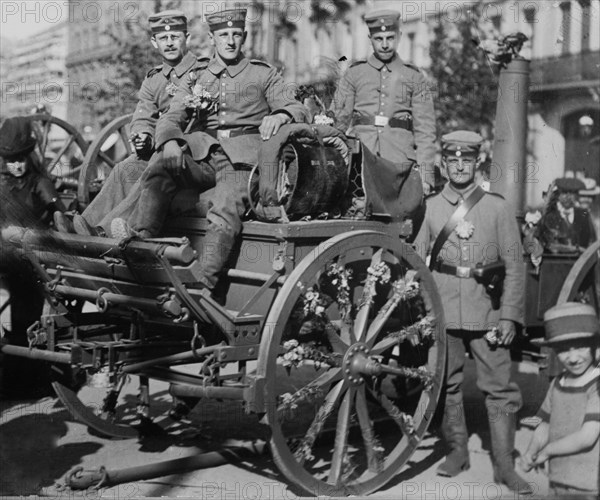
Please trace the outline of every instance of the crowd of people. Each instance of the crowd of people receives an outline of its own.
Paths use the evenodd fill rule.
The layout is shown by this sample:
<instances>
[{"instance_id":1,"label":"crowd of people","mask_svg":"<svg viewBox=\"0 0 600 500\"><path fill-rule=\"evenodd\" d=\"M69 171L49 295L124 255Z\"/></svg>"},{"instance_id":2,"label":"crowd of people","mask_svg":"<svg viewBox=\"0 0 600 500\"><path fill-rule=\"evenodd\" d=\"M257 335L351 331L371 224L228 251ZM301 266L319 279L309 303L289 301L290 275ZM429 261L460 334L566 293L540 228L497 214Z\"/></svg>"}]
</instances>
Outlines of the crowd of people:
<instances>
[{"instance_id":1,"label":"crowd of people","mask_svg":"<svg viewBox=\"0 0 600 500\"><path fill-rule=\"evenodd\" d=\"M425 215L413 243L432 271L445 306L449 342L441 430L448 453L436 473L452 478L471 467L463 397L465 355L468 350L475 360L477 386L485 396L491 437L493 480L522 495L534 493L530 485L515 469L516 414L522 405L521 391L511 376L510 347L524 318L524 263L520 229L503 197L481 188L476 179L482 137L474 131L457 130L441 137L441 170L446 180L443 189L435 190L436 127L432 92L428 92L424 72L400 59L397 50L400 39L400 14L393 11L376 11L365 17L373 52L366 60L353 63L341 79L331 107L341 133L353 133L370 152L394 165L385 187L399 199L408 171L420 172L419 197L424 197ZM80 214L66 215L57 193L27 159L33 148L31 133L20 119L6 120L1 135L3 191L33 211L33 219L40 220L41 212L53 212L57 231L117 238L150 238L160 235L171 202L180 189L192 187L210 194L207 216L208 227L199 259L203 273L197 285L213 291L236 243L248 208L247 187L250 170L258 163L258 150L287 124L311 122L307 108L284 92L285 82L276 69L264 62L244 56L246 10L223 10L206 17L213 57L197 57L188 50L189 34L185 13L165 10L150 17L151 43L162 58L162 64L150 70L139 92L139 102L130 125L135 153L115 167L96 199ZM566 371L554 380L540 411L541 422L523 459L525 470L550 462L550 483L557 495L573 492L592 496L598 493L600 410L599 326L595 309L581 304L564 304L546 312L546 343L554 348ZM577 179L558 179L539 231L528 235L533 259L561 246L585 247L597 238L587 213L578 207L575 193L583 188ZM235 93L251 85L254 97L242 99ZM483 277L475 271L484 267Z\"/></svg>"}]
</instances>

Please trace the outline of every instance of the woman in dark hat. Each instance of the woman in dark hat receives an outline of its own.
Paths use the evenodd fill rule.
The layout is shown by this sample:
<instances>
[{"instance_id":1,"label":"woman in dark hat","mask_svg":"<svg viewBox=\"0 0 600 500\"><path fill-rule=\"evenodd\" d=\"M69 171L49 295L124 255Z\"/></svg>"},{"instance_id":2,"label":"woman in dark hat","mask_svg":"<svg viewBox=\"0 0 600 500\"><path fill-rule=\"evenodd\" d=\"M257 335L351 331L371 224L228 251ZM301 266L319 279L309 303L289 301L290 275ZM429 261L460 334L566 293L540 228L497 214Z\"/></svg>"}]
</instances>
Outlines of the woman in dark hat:
<instances>
[{"instance_id":1,"label":"woman in dark hat","mask_svg":"<svg viewBox=\"0 0 600 500\"><path fill-rule=\"evenodd\" d=\"M0 229L12 225L36 228L47 228L47 223L55 210L66 210L51 180L41 168L33 152L36 145L36 140L33 135L30 121L24 117L7 118L0 128ZM27 328L41 317L44 297L37 278L28 262L17 253L12 245L0 239L0 270L10 292L11 320L9 325L2 325L4 341L17 345L27 346ZM0 388L3 397L25 397L29 395L39 395L40 391L48 388L48 375L44 367L40 363L10 356L2 356L2 376Z\"/></svg>"},{"instance_id":2,"label":"woman in dark hat","mask_svg":"<svg viewBox=\"0 0 600 500\"><path fill-rule=\"evenodd\" d=\"M36 157L32 154L36 144L36 140L33 135L30 120L25 117L15 117L6 119L0 128L0 191L2 204L0 210L0 222L3 226L12 224L30 227L42 227L50 221L50 217L56 210L65 211L66 209L50 179L40 167Z\"/></svg>"}]
</instances>

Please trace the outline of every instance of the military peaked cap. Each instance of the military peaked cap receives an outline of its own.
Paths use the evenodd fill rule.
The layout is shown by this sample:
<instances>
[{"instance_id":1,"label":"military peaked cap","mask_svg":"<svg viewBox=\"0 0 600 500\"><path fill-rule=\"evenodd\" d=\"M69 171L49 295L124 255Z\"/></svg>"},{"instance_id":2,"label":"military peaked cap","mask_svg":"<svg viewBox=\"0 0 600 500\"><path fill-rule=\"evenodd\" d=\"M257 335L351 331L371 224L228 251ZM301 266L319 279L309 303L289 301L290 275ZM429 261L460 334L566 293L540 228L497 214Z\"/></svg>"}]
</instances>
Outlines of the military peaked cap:
<instances>
[{"instance_id":1,"label":"military peaked cap","mask_svg":"<svg viewBox=\"0 0 600 500\"><path fill-rule=\"evenodd\" d=\"M364 18L365 21L371 34L378 32L395 31L399 29L400 21L400 13L392 10L382 10L367 14Z\"/></svg>"},{"instance_id":2,"label":"military peaked cap","mask_svg":"<svg viewBox=\"0 0 600 500\"><path fill-rule=\"evenodd\" d=\"M13 117L5 119L0 129L0 156L6 158L25 156L35 149L36 141L32 134L32 129L30 120L26 117Z\"/></svg>"},{"instance_id":3,"label":"military peaked cap","mask_svg":"<svg viewBox=\"0 0 600 500\"><path fill-rule=\"evenodd\" d=\"M570 178L567 177L563 178L559 178L555 180L555 185L558 190L564 192L577 192L586 188L584 182L579 179L575 178Z\"/></svg>"},{"instance_id":4,"label":"military peaked cap","mask_svg":"<svg viewBox=\"0 0 600 500\"><path fill-rule=\"evenodd\" d=\"M180 31L187 32L187 17L182 11L176 10L165 10L150 16L148 20L153 34L154 34L166 31Z\"/></svg>"},{"instance_id":5,"label":"military peaked cap","mask_svg":"<svg viewBox=\"0 0 600 500\"><path fill-rule=\"evenodd\" d=\"M595 310L591 305L573 302L566 302L548 309L544 314L545 340L541 339L535 339L531 341L539 345L554 345L566 342L572 342L576 340L589 339L593 339L600 340L600 325Z\"/></svg>"},{"instance_id":6,"label":"military peaked cap","mask_svg":"<svg viewBox=\"0 0 600 500\"><path fill-rule=\"evenodd\" d=\"M442 150L444 154L448 153L452 153L458 156L465 153L478 153L481 145L483 141L483 137L479 134L471 131L461 130L449 133L442 136Z\"/></svg>"},{"instance_id":7,"label":"military peaked cap","mask_svg":"<svg viewBox=\"0 0 600 500\"><path fill-rule=\"evenodd\" d=\"M228 10L225 10L211 14L205 17L211 31L216 31L221 29L234 28L238 28L245 29L245 25L247 9L232 9Z\"/></svg>"}]
</instances>

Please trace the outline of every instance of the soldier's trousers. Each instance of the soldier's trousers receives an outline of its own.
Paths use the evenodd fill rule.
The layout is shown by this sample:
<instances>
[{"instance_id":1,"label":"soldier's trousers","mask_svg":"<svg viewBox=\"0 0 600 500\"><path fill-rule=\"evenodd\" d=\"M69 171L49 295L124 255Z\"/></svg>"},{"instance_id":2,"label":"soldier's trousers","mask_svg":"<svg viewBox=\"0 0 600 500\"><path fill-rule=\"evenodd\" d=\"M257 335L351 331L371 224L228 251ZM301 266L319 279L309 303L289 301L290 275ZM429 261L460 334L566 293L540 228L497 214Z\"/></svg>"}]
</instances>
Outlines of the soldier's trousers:
<instances>
[{"instance_id":1,"label":"soldier's trousers","mask_svg":"<svg viewBox=\"0 0 600 500\"><path fill-rule=\"evenodd\" d=\"M447 330L447 337L448 348L445 403L445 410L450 418L464 418L464 415L451 414L462 407L463 399L462 387L464 379L464 372L466 345L469 346L475 362L476 374L476 385L484 394L488 416L492 421L498 414L515 413L522 407L522 399L519 387L511 378L511 362L509 349L502 347L492 348L483 337L485 332L471 332L463 330Z\"/></svg>"},{"instance_id":2,"label":"soldier's trousers","mask_svg":"<svg viewBox=\"0 0 600 500\"><path fill-rule=\"evenodd\" d=\"M242 224L241 219L248 207L247 186L250 172L247 165L233 165L220 147L212 147L210 156L199 162L186 155L185 160L187 167L177 179L162 167L162 153L154 154L142 178L142 192L139 203L129 220L131 227L137 231L147 231L154 236L158 235L163 224L171 201L179 188L186 187L198 187L205 190L215 186L208 207L207 219L209 223L204 240L205 244L200 259L205 275L204 283L211 289L215 286L223 266L230 254L237 236L241 232Z\"/></svg>"},{"instance_id":3,"label":"soldier's trousers","mask_svg":"<svg viewBox=\"0 0 600 500\"><path fill-rule=\"evenodd\" d=\"M110 226L110 221L121 215L112 213L114 209L126 199L129 194L134 188L148 165L147 161L139 159L134 153L122 161L116 164L105 181L101 190L84 211L82 215L91 226L100 226L107 230Z\"/></svg>"}]
</instances>

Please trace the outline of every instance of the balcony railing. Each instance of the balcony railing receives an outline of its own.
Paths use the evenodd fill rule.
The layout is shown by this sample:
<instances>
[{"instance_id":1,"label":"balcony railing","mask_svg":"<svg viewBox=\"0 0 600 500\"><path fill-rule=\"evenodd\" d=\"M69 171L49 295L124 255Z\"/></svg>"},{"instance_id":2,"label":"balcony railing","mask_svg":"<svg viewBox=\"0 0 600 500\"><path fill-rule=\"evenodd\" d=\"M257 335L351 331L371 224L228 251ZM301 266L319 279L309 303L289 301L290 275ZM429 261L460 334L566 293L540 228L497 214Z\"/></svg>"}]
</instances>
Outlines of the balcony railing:
<instances>
[{"instance_id":1,"label":"balcony railing","mask_svg":"<svg viewBox=\"0 0 600 500\"><path fill-rule=\"evenodd\" d=\"M533 86L541 91L563 86L575 85L579 82L585 82L596 81L600 85L600 69L599 65L600 57L600 51L594 51L575 54L568 54L556 57L550 57L532 60L531 67L531 82ZM560 68L559 72L556 68Z\"/></svg>"}]
</instances>

